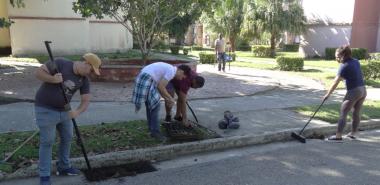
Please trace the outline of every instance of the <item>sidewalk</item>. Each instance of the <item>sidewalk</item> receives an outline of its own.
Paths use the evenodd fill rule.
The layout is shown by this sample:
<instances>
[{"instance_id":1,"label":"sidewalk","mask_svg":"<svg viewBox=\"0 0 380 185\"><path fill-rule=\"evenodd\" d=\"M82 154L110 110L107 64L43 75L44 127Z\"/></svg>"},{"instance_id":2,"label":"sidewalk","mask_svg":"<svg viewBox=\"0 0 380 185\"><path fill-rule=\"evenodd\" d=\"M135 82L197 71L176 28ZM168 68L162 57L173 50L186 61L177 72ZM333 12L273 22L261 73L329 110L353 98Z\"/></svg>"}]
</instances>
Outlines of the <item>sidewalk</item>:
<instances>
[{"instance_id":1,"label":"sidewalk","mask_svg":"<svg viewBox=\"0 0 380 185\"><path fill-rule=\"evenodd\" d=\"M142 149L134 151L127 151L117 154L104 154L110 156L93 156L92 160L97 161L101 164L111 164L112 162L106 159L121 161L126 160L132 161L133 157L151 159L158 159L162 160L182 154L187 154L194 152L210 151L227 147L245 146L243 144L265 143L290 139L290 132L301 128L309 118L295 113L289 109L298 106L319 104L325 92L323 85L314 80L298 76L287 75L279 71L269 71L247 68L233 67L225 73L220 73L211 65L198 65L198 72L207 79L204 88L196 90L190 90L189 102L198 117L200 124L220 134L223 138L206 141L187 143L148 149ZM141 111L135 115L134 107L129 101L133 84L94 83L92 90L93 98L88 110L77 119L80 125L91 124L98 124L104 122L127 121L141 119L145 119L145 112ZM0 133L5 132L37 129L34 122L33 104L24 102L5 105L0 105ZM229 109L235 116L239 117L241 126L239 129L226 131L218 129L217 122L223 118L223 112ZM32 100L38 85L26 88L19 84L17 93L9 93L10 96ZM312 121L309 128L316 128L320 129L327 128L330 133L335 127L326 122L318 121ZM368 99L379 99L378 89L369 89ZM326 103L336 103L341 101L342 95L337 93ZM84 167L82 159L76 159L78 165ZM161 117L165 115L162 104ZM0 91L4 96L4 90L2 85ZM73 107L77 106L78 102L74 102ZM189 111L189 118L193 119Z\"/></svg>"}]
</instances>

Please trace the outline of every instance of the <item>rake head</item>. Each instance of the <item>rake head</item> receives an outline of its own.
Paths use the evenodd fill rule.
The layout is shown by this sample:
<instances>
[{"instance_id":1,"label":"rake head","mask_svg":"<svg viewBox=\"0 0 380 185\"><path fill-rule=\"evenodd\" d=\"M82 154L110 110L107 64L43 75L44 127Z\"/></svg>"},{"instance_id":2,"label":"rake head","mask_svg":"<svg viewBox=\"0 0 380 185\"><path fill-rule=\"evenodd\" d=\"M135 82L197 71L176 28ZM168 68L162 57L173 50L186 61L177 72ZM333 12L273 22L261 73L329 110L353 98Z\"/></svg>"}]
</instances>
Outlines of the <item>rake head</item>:
<instances>
[{"instance_id":1,"label":"rake head","mask_svg":"<svg viewBox=\"0 0 380 185\"><path fill-rule=\"evenodd\" d=\"M292 132L291 134L291 138L292 137L302 143L306 143L306 138L300 134L296 133L297 132Z\"/></svg>"}]
</instances>

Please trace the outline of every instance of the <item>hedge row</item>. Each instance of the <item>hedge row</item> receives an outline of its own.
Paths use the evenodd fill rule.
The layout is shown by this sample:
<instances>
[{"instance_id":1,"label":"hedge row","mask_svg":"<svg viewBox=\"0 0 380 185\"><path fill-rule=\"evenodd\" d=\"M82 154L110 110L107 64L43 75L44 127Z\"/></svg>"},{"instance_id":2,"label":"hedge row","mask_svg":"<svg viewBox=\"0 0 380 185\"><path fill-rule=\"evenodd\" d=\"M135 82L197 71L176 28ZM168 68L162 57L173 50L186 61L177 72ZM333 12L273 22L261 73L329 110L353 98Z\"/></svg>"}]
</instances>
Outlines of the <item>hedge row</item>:
<instances>
[{"instance_id":1,"label":"hedge row","mask_svg":"<svg viewBox=\"0 0 380 185\"><path fill-rule=\"evenodd\" d=\"M209 53L201 52L199 53L200 63L203 64L212 64L216 63L216 57L214 53Z\"/></svg>"},{"instance_id":2,"label":"hedge row","mask_svg":"<svg viewBox=\"0 0 380 185\"><path fill-rule=\"evenodd\" d=\"M277 57L276 60L278 66L280 70L287 71L301 71L303 69L304 63L304 59L300 57Z\"/></svg>"},{"instance_id":3,"label":"hedge row","mask_svg":"<svg viewBox=\"0 0 380 185\"><path fill-rule=\"evenodd\" d=\"M253 45L252 48L253 55L257 57L271 57L271 49L269 45Z\"/></svg>"},{"instance_id":4,"label":"hedge row","mask_svg":"<svg viewBox=\"0 0 380 185\"><path fill-rule=\"evenodd\" d=\"M298 52L299 50L299 44L285 44L283 48L283 51L288 52Z\"/></svg>"},{"instance_id":5,"label":"hedge row","mask_svg":"<svg viewBox=\"0 0 380 185\"><path fill-rule=\"evenodd\" d=\"M360 60L363 59L367 58L368 53L366 48L351 48L352 52L352 57ZM337 48L326 48L325 51L325 58L328 60L334 60L335 58L335 52Z\"/></svg>"},{"instance_id":6,"label":"hedge row","mask_svg":"<svg viewBox=\"0 0 380 185\"><path fill-rule=\"evenodd\" d=\"M380 78L380 61L370 60L367 65L362 65L361 67L363 74L365 80L375 80Z\"/></svg>"},{"instance_id":7,"label":"hedge row","mask_svg":"<svg viewBox=\"0 0 380 185\"><path fill-rule=\"evenodd\" d=\"M177 55L179 54L179 50L181 49L181 46L170 46L171 53Z\"/></svg>"}]
</instances>

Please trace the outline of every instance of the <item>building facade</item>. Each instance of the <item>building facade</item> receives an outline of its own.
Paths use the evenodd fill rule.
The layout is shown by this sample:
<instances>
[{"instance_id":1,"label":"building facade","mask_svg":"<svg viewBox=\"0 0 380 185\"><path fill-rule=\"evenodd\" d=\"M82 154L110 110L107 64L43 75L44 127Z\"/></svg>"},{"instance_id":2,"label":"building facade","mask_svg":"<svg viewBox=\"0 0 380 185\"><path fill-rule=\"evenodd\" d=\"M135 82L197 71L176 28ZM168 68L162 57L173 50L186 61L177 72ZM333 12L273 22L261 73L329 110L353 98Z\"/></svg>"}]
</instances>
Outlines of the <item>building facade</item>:
<instances>
[{"instance_id":1,"label":"building facade","mask_svg":"<svg viewBox=\"0 0 380 185\"><path fill-rule=\"evenodd\" d=\"M5 10L4 16L0 15L4 17L8 17L14 22L9 29L1 29L0 36L0 47L11 47L12 55L18 56L36 54L46 54L46 50L43 41L48 40L53 41L53 49L55 54L65 55L72 54L81 54L85 52L95 52L104 53L121 51L122 52L132 48L133 42L131 33L124 27L113 19L107 18L100 20L93 18L83 18L72 10L72 4L73 0L51 0L47 1L25 0L25 8L12 7L8 0L0 1L0 10Z\"/></svg>"},{"instance_id":2,"label":"building facade","mask_svg":"<svg viewBox=\"0 0 380 185\"><path fill-rule=\"evenodd\" d=\"M380 0L303 0L302 4L308 21L307 32L300 36L300 53L306 57L321 57L325 55L325 48L329 47L332 48L348 44L355 48L367 48L369 52L380 52L380 10Z\"/></svg>"}]
</instances>

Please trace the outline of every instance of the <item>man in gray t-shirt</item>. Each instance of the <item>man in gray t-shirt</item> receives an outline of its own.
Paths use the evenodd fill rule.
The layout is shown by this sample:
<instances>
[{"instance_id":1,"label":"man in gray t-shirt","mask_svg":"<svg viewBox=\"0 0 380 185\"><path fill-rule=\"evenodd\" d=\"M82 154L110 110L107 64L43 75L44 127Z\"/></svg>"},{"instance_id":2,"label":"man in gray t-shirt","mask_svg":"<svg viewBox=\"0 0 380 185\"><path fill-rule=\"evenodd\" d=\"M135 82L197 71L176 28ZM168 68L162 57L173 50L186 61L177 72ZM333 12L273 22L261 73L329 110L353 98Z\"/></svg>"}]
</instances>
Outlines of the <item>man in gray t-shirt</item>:
<instances>
[{"instance_id":1,"label":"man in gray t-shirt","mask_svg":"<svg viewBox=\"0 0 380 185\"><path fill-rule=\"evenodd\" d=\"M35 101L35 107L36 123L39 127L40 135L39 160L39 166L40 184L45 185L51 184L50 180L52 153L52 147L55 141L55 130L59 132L60 139L57 166L57 175L78 175L80 171L72 167L69 160L70 154L70 145L73 133L73 125L70 120L76 117L86 110L89 104L90 96L90 88L89 81L87 76L93 73L100 76L99 68L101 64L101 60L93 53L88 53L83 56L85 62L75 62L62 58L57 59L48 62L36 70L36 77L43 82L36 94ZM79 90L81 95L81 101L79 107L73 110L69 110L64 98L63 92L60 85L62 83L64 91L68 99L68 105L77 90Z\"/></svg>"}]
</instances>

